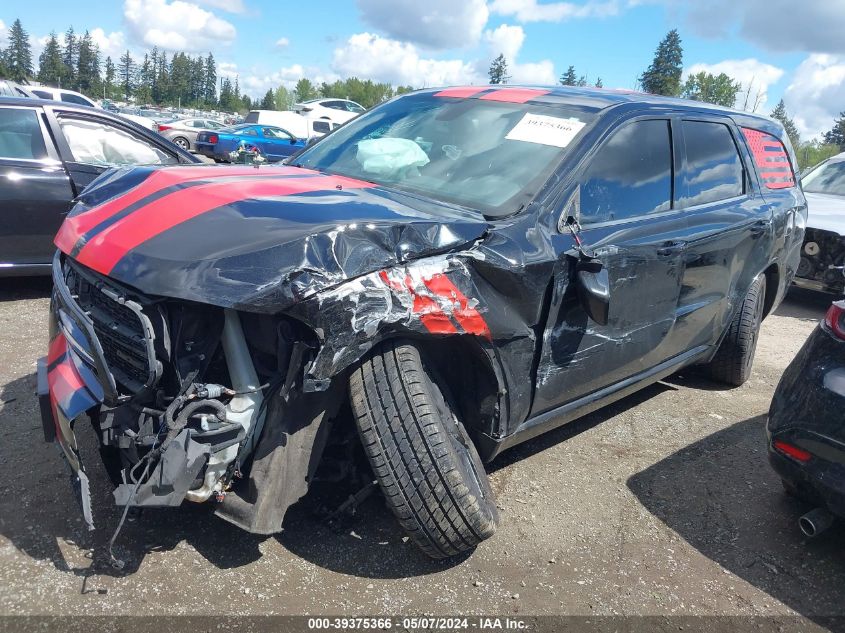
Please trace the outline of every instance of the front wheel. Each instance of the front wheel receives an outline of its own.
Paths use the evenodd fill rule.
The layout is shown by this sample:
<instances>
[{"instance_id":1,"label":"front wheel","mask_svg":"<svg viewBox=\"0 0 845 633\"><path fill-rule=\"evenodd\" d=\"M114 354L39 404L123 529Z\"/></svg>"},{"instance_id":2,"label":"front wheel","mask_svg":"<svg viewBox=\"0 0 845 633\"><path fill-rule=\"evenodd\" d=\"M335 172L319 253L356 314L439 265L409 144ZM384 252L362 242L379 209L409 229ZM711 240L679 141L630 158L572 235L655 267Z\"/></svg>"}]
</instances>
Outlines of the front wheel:
<instances>
[{"instance_id":1,"label":"front wheel","mask_svg":"<svg viewBox=\"0 0 845 633\"><path fill-rule=\"evenodd\" d=\"M389 506L414 543L432 558L446 558L469 550L494 534L498 521L498 513L485 471L475 448L457 417L457 411L439 385L434 371L416 345L409 341L389 341L382 345L351 374L349 385L351 403L365 451Z\"/></svg>"},{"instance_id":2,"label":"front wheel","mask_svg":"<svg viewBox=\"0 0 845 633\"><path fill-rule=\"evenodd\" d=\"M766 279L763 274L755 279L738 309L716 354L708 366L711 376L717 381L736 386L744 384L750 376L759 336L763 315L766 290Z\"/></svg>"},{"instance_id":3,"label":"front wheel","mask_svg":"<svg viewBox=\"0 0 845 633\"><path fill-rule=\"evenodd\" d=\"M177 137L173 139L173 143L182 149L186 151L190 150L190 142L186 138L182 137Z\"/></svg>"}]
</instances>

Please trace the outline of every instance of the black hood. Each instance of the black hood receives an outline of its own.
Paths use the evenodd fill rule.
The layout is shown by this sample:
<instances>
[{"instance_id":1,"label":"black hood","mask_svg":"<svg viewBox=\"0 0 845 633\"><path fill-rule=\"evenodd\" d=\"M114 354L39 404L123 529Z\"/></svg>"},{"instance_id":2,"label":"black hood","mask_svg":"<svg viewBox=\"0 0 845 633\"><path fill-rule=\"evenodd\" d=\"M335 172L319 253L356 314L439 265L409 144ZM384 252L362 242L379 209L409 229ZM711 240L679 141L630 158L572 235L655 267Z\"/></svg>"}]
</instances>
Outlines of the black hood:
<instances>
[{"instance_id":1,"label":"black hood","mask_svg":"<svg viewBox=\"0 0 845 633\"><path fill-rule=\"evenodd\" d=\"M80 263L144 293L264 312L275 312L351 278L414 259L459 249L481 237L488 225L480 213L355 180L293 167L194 167L130 168L114 171L95 182L83 193L56 238L57 247Z\"/></svg>"}]
</instances>

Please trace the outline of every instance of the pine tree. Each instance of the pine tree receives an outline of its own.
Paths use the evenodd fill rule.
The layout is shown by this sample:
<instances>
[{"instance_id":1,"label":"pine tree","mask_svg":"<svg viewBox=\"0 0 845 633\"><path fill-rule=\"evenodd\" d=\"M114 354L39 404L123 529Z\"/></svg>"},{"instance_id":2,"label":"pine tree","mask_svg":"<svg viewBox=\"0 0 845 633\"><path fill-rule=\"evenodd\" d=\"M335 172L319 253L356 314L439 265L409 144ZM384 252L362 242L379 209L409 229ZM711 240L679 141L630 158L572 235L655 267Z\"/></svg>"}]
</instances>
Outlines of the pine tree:
<instances>
[{"instance_id":1,"label":"pine tree","mask_svg":"<svg viewBox=\"0 0 845 633\"><path fill-rule=\"evenodd\" d=\"M135 92L136 100L136 104L141 105L151 103L153 99L152 92L153 78L155 74L155 68L152 66L149 54L145 54L143 60L138 68Z\"/></svg>"},{"instance_id":2,"label":"pine tree","mask_svg":"<svg viewBox=\"0 0 845 633\"><path fill-rule=\"evenodd\" d=\"M216 64L213 55L209 53L205 61L205 71L204 75L205 81L204 92L204 101L208 104L213 104L217 103L217 90L216 92L217 81Z\"/></svg>"},{"instance_id":3,"label":"pine tree","mask_svg":"<svg viewBox=\"0 0 845 633\"><path fill-rule=\"evenodd\" d=\"M62 56L64 67L62 81L66 88L71 88L75 87L77 63L78 61L79 43L72 25L66 32L64 36L64 47Z\"/></svg>"},{"instance_id":4,"label":"pine tree","mask_svg":"<svg viewBox=\"0 0 845 633\"><path fill-rule=\"evenodd\" d=\"M503 54L501 52L492 62L488 71L490 84L505 84L509 81L510 77L507 73L507 62Z\"/></svg>"},{"instance_id":5,"label":"pine tree","mask_svg":"<svg viewBox=\"0 0 845 633\"><path fill-rule=\"evenodd\" d=\"M107 98L111 99L114 97L114 93L116 73L116 68L110 56L107 56L105 63L104 84Z\"/></svg>"},{"instance_id":6,"label":"pine tree","mask_svg":"<svg viewBox=\"0 0 845 633\"><path fill-rule=\"evenodd\" d=\"M236 100L231 80L227 77L222 78L219 101L219 106L221 110L229 112L234 112L237 108Z\"/></svg>"},{"instance_id":7,"label":"pine tree","mask_svg":"<svg viewBox=\"0 0 845 633\"><path fill-rule=\"evenodd\" d=\"M833 128L824 134L824 144L837 145L840 149L840 151L845 151L845 111L840 113L839 118L835 120Z\"/></svg>"},{"instance_id":8,"label":"pine tree","mask_svg":"<svg viewBox=\"0 0 845 633\"><path fill-rule=\"evenodd\" d=\"M562 74L559 80L560 84L564 86L575 86L577 83L577 78L574 66L570 65L565 73Z\"/></svg>"},{"instance_id":9,"label":"pine tree","mask_svg":"<svg viewBox=\"0 0 845 633\"><path fill-rule=\"evenodd\" d=\"M121 57L119 61L120 65L119 70L124 99L128 100L133 92L133 80L136 70L136 65L128 49Z\"/></svg>"},{"instance_id":10,"label":"pine tree","mask_svg":"<svg viewBox=\"0 0 845 633\"><path fill-rule=\"evenodd\" d=\"M34 76L32 53L28 35L22 26L20 19L16 19L9 30L8 39L8 45L2 56L6 72L11 79L18 82L26 82Z\"/></svg>"},{"instance_id":11,"label":"pine tree","mask_svg":"<svg viewBox=\"0 0 845 633\"><path fill-rule=\"evenodd\" d=\"M78 40L79 44L77 61L76 82L77 89L83 93L96 94L100 93L101 85L99 51L97 46L93 41L88 31L86 31L83 37Z\"/></svg>"},{"instance_id":12,"label":"pine tree","mask_svg":"<svg viewBox=\"0 0 845 633\"><path fill-rule=\"evenodd\" d=\"M272 90L268 89L263 98L260 105L260 109L267 110L276 110L276 105L275 98Z\"/></svg>"},{"instance_id":13,"label":"pine tree","mask_svg":"<svg viewBox=\"0 0 845 633\"><path fill-rule=\"evenodd\" d=\"M39 58L39 68L37 76L37 80L43 84L48 85L58 86L63 76L64 70L61 47L57 36L55 32L51 32L47 43Z\"/></svg>"},{"instance_id":14,"label":"pine tree","mask_svg":"<svg viewBox=\"0 0 845 633\"><path fill-rule=\"evenodd\" d=\"M782 124L793 147L797 150L800 145L800 136L797 127L792 119L788 114L783 99L781 99L773 111L770 116Z\"/></svg>"},{"instance_id":15,"label":"pine tree","mask_svg":"<svg viewBox=\"0 0 845 633\"><path fill-rule=\"evenodd\" d=\"M597 79L595 85L596 88L603 88L603 83L601 77L597 77Z\"/></svg>"},{"instance_id":16,"label":"pine tree","mask_svg":"<svg viewBox=\"0 0 845 633\"><path fill-rule=\"evenodd\" d=\"M680 38L677 29L672 29L660 43L657 49L652 63L639 79L642 89L649 93L668 96L678 96L681 92L681 81L683 57L683 51Z\"/></svg>"}]
</instances>

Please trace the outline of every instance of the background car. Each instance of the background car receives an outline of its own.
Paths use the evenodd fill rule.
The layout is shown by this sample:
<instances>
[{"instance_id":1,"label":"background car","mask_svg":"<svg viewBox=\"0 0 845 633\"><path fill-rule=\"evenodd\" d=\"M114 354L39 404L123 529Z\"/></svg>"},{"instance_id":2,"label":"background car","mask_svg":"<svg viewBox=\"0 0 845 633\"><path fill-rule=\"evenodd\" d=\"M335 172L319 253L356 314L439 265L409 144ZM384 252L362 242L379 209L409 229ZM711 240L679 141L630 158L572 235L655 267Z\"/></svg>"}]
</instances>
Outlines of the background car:
<instances>
[{"instance_id":1,"label":"background car","mask_svg":"<svg viewBox=\"0 0 845 633\"><path fill-rule=\"evenodd\" d=\"M845 295L845 153L841 153L821 163L803 176L802 183L809 209L806 236L802 251L802 255L795 282L798 286Z\"/></svg>"},{"instance_id":2,"label":"background car","mask_svg":"<svg viewBox=\"0 0 845 633\"><path fill-rule=\"evenodd\" d=\"M0 275L46 274L54 251L53 238L73 201L91 180L112 166L149 164L162 165L200 162L196 158L157 135L131 122L102 110L51 101L0 97L0 236Z\"/></svg>"},{"instance_id":3,"label":"background car","mask_svg":"<svg viewBox=\"0 0 845 633\"><path fill-rule=\"evenodd\" d=\"M225 127L222 123L211 119L201 118L191 118L158 123L158 132L165 138L187 151L196 149L195 143L199 132L203 130L208 130L212 131L221 129Z\"/></svg>"},{"instance_id":4,"label":"background car","mask_svg":"<svg viewBox=\"0 0 845 633\"><path fill-rule=\"evenodd\" d=\"M248 147L256 147L269 162L276 162L288 157L305 147L305 142L283 128L266 125L243 124L214 131L200 131L195 143L197 153L220 162L231 162L230 153L238 149L242 141Z\"/></svg>"},{"instance_id":5,"label":"background car","mask_svg":"<svg viewBox=\"0 0 845 633\"><path fill-rule=\"evenodd\" d=\"M784 373L775 393L769 414L767 426L770 463L781 478L787 492L819 507L801 517L799 524L806 536L817 536L832 524L832 513L845 518L845 424L842 419L845 408L845 300L832 303L824 320L817 327Z\"/></svg>"},{"instance_id":6,"label":"background car","mask_svg":"<svg viewBox=\"0 0 845 633\"><path fill-rule=\"evenodd\" d=\"M295 104L293 108L295 112L306 116L313 119L328 119L340 125L366 111L364 107L353 101L345 99L336 99L326 98L324 99L314 99Z\"/></svg>"},{"instance_id":7,"label":"background car","mask_svg":"<svg viewBox=\"0 0 845 633\"><path fill-rule=\"evenodd\" d=\"M58 88L40 86L29 88L35 97L40 98L96 108L101 109L100 104L80 93L75 91Z\"/></svg>"},{"instance_id":8,"label":"background car","mask_svg":"<svg viewBox=\"0 0 845 633\"><path fill-rule=\"evenodd\" d=\"M331 120L310 118L298 113L289 111L259 110L253 110L248 113L243 122L268 125L280 127L289 131L300 139L308 140L320 137L328 133L340 124Z\"/></svg>"},{"instance_id":9,"label":"background car","mask_svg":"<svg viewBox=\"0 0 845 633\"><path fill-rule=\"evenodd\" d=\"M14 82L6 80L0 80L0 97L31 98L36 98L35 96L28 88Z\"/></svg>"}]
</instances>

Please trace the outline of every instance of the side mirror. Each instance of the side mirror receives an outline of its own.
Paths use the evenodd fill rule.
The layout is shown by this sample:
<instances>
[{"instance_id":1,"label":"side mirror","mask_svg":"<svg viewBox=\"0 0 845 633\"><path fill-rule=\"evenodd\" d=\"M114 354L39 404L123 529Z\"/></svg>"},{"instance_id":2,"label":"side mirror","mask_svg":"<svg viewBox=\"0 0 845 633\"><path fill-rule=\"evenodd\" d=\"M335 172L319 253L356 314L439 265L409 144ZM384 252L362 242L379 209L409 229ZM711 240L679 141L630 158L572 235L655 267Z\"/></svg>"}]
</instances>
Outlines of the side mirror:
<instances>
[{"instance_id":1,"label":"side mirror","mask_svg":"<svg viewBox=\"0 0 845 633\"><path fill-rule=\"evenodd\" d=\"M576 266L576 281L579 300L588 316L599 325L607 325L609 316L610 294L610 288L608 271L599 259L580 259Z\"/></svg>"}]
</instances>

